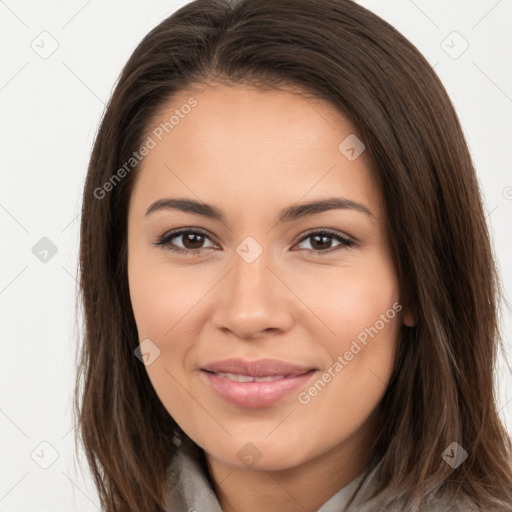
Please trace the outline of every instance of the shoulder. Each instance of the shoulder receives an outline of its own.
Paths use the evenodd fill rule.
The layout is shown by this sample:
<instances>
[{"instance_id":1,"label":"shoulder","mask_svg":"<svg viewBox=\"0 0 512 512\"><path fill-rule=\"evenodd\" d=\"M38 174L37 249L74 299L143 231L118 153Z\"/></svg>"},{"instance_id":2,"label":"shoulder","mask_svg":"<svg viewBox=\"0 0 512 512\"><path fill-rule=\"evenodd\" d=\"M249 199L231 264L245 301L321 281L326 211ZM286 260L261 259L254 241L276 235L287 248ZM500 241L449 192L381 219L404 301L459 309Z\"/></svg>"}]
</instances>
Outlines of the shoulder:
<instances>
[{"instance_id":1,"label":"shoulder","mask_svg":"<svg viewBox=\"0 0 512 512\"><path fill-rule=\"evenodd\" d=\"M393 500L391 505L387 500L388 505L383 506L383 497L380 493L375 496L374 494L380 482L380 474L381 464L376 463L372 463L366 476L356 494L353 501L346 512L463 512L491 512L482 510L467 494L441 488L434 491L432 488L426 498L426 505L420 506L418 502L415 506L404 496ZM503 509L492 512L512 512L512 510Z\"/></svg>"},{"instance_id":2,"label":"shoulder","mask_svg":"<svg viewBox=\"0 0 512 512\"><path fill-rule=\"evenodd\" d=\"M493 508L492 511L487 509L483 509L479 506L467 495L445 493L440 496L436 496L430 501L425 509L425 512L495 512L512 512L512 508L508 507L498 508ZM418 512L424 512L422 510Z\"/></svg>"},{"instance_id":3,"label":"shoulder","mask_svg":"<svg viewBox=\"0 0 512 512\"><path fill-rule=\"evenodd\" d=\"M378 496L369 501L364 501L359 505L349 509L350 512L491 512L483 510L467 497L443 495L445 496L437 496L428 500L426 505L422 506L409 505L407 501L398 499L391 504L384 507L380 504ZM504 509L498 512L512 512Z\"/></svg>"},{"instance_id":4,"label":"shoulder","mask_svg":"<svg viewBox=\"0 0 512 512\"><path fill-rule=\"evenodd\" d=\"M482 512L480 508L468 497L465 495L444 494L440 496L436 496L430 500L428 504L425 508L425 512L478 512Z\"/></svg>"}]
</instances>

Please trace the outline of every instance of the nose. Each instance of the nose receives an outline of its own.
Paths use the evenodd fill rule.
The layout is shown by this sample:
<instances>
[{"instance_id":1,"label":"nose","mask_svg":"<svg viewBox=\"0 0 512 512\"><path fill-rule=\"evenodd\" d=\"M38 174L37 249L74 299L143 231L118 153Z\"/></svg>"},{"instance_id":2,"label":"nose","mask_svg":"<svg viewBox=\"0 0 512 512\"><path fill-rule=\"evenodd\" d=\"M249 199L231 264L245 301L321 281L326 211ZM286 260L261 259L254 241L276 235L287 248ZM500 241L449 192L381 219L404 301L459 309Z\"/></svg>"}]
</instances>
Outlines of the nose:
<instances>
[{"instance_id":1,"label":"nose","mask_svg":"<svg viewBox=\"0 0 512 512\"><path fill-rule=\"evenodd\" d=\"M264 250L254 261L249 262L235 252L232 267L216 288L215 304L212 319L214 327L243 339L251 339L265 336L272 332L276 334L290 330L295 319L294 295L272 263L269 252Z\"/></svg>"}]
</instances>

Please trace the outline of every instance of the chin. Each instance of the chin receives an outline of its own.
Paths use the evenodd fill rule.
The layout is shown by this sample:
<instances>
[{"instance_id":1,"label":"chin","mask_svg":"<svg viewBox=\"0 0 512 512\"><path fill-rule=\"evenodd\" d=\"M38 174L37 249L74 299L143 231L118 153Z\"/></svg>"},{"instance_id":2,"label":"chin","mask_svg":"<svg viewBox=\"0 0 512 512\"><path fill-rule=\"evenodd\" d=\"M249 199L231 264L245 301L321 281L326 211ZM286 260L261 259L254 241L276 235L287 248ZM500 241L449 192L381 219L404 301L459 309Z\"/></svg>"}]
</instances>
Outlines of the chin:
<instances>
[{"instance_id":1,"label":"chin","mask_svg":"<svg viewBox=\"0 0 512 512\"><path fill-rule=\"evenodd\" d=\"M264 438L260 440L236 442L236 440L222 451L222 446L217 445L211 450L204 448L206 453L226 465L243 470L268 471L277 471L290 469L304 463L307 456L303 444L295 445L288 445L281 440L270 440Z\"/></svg>"}]
</instances>

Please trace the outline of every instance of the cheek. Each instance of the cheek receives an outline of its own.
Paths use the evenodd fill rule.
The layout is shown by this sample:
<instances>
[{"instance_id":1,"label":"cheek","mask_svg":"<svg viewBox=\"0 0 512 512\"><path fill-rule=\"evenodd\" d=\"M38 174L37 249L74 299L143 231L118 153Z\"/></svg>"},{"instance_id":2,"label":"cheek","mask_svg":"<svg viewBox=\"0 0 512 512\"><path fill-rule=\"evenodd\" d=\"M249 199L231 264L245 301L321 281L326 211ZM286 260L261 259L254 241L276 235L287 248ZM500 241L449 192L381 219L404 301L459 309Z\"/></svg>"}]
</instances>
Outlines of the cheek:
<instances>
[{"instance_id":1,"label":"cheek","mask_svg":"<svg viewBox=\"0 0 512 512\"><path fill-rule=\"evenodd\" d=\"M307 298L309 307L315 314L319 321L318 325L323 324L323 338L328 341L331 348L330 353L348 350L352 340L358 337L364 341L366 330L376 326L382 338L387 336L400 311L398 283L392 266L385 260L380 257L366 260L363 264L331 269L323 275L318 274L301 277L296 288L297 294Z\"/></svg>"},{"instance_id":2,"label":"cheek","mask_svg":"<svg viewBox=\"0 0 512 512\"><path fill-rule=\"evenodd\" d=\"M198 278L197 273L193 276L182 269L174 269L169 272L169 266L157 261L153 261L149 263L139 263L135 257L129 262L129 275L130 297L140 337L153 337L159 340L164 340L171 336L173 328L178 322L189 321L185 318L207 291L207 279Z\"/></svg>"},{"instance_id":3,"label":"cheek","mask_svg":"<svg viewBox=\"0 0 512 512\"><path fill-rule=\"evenodd\" d=\"M402 307L399 301L398 283L393 268L386 260L376 259L372 264L359 268L352 268L344 272L338 272L336 278L322 280L322 293L309 294L311 308L329 329L324 328L321 337L317 337L318 341L329 354L331 361L324 370L325 380L317 384L313 389L305 390L304 401L316 401L316 407L328 409L334 403L344 404L341 410L335 413L348 420L347 411L352 411L351 419L356 422L370 413L382 396L386 388L394 366L397 343L400 329L400 312Z\"/></svg>"},{"instance_id":4,"label":"cheek","mask_svg":"<svg viewBox=\"0 0 512 512\"><path fill-rule=\"evenodd\" d=\"M131 302L137 327L139 342L148 339L157 346L158 356L145 368L154 390L172 417L180 417L190 406L190 397L183 387L187 377L185 367L187 356L195 344L189 341L197 339L196 334L191 332L184 333L184 329L194 326L194 307L205 293L202 289L204 280L194 279L180 274L179 270L169 271L169 266L156 261L147 262L133 255L128 266L128 272Z\"/></svg>"},{"instance_id":5,"label":"cheek","mask_svg":"<svg viewBox=\"0 0 512 512\"><path fill-rule=\"evenodd\" d=\"M365 305L357 314L341 314L336 325L337 335L328 340L324 339L323 345L331 358L330 364L324 368L319 377L310 387L303 390L299 396L299 402L305 407L303 417L311 432L324 438L327 443L335 443L340 437L348 437L361 428L376 408L384 395L393 371L399 330L399 303L393 304L383 300L381 307ZM324 426L319 425L319 418L328 419Z\"/></svg>"},{"instance_id":6,"label":"cheek","mask_svg":"<svg viewBox=\"0 0 512 512\"><path fill-rule=\"evenodd\" d=\"M169 268L169 264L161 259L138 259L135 254L129 262L128 269L131 301L138 333L139 342L148 339L156 345L159 356L150 364L146 366L146 370L155 390L169 412L180 411L182 407L187 407L190 398L184 390L183 385L187 380L194 363L202 322L198 315L202 313L201 302L212 287L212 279L208 277L207 272L196 271L191 272L190 268Z\"/></svg>"}]
</instances>

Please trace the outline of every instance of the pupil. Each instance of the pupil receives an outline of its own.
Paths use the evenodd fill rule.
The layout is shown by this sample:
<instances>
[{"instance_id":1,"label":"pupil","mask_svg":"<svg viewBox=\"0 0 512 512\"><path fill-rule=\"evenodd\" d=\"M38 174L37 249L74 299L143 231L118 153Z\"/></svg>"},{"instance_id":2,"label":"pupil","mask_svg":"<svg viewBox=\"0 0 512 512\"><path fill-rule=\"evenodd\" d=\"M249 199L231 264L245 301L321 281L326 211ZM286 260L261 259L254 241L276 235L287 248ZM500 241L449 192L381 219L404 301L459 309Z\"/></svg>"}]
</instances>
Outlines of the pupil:
<instances>
[{"instance_id":1,"label":"pupil","mask_svg":"<svg viewBox=\"0 0 512 512\"><path fill-rule=\"evenodd\" d=\"M322 245L322 243L328 247L316 247L317 248L322 249L329 248L329 242L330 238L328 236L320 235L315 235L317 236L313 236L313 241L312 245L315 249L315 243L316 245L317 240L321 239L320 245Z\"/></svg>"},{"instance_id":2,"label":"pupil","mask_svg":"<svg viewBox=\"0 0 512 512\"><path fill-rule=\"evenodd\" d=\"M190 233L184 237L184 246L189 249L200 248L201 245L203 241L203 239L202 241L203 235L191 233ZM200 239L195 241L196 245L194 245L194 238ZM188 244L192 244L191 246Z\"/></svg>"}]
</instances>

